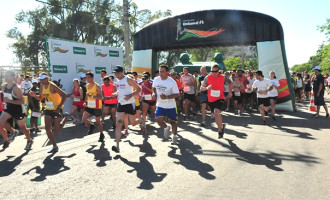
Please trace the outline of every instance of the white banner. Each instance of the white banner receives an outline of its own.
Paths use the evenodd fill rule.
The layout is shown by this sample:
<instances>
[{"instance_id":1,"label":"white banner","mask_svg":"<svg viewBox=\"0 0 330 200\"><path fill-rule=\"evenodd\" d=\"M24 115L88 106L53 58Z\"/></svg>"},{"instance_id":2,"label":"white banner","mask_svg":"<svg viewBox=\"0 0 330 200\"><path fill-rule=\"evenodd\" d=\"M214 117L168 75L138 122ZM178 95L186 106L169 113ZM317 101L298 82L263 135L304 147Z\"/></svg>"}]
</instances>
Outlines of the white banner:
<instances>
[{"instance_id":1,"label":"white banner","mask_svg":"<svg viewBox=\"0 0 330 200\"><path fill-rule=\"evenodd\" d=\"M101 79L100 72L102 69L106 69L108 75L111 75L114 67L117 65L123 66L123 49L119 48L104 46L80 43L79 42L63 40L54 38L47 38L50 73L51 79L57 81L60 79L63 86L62 90L68 94L72 94L73 82L72 84L74 78L78 78L80 81L80 74L85 72L90 71L94 73L94 79L97 83L102 84ZM71 108L72 102L72 98L67 98L64 109L65 112L69 112Z\"/></svg>"}]
</instances>

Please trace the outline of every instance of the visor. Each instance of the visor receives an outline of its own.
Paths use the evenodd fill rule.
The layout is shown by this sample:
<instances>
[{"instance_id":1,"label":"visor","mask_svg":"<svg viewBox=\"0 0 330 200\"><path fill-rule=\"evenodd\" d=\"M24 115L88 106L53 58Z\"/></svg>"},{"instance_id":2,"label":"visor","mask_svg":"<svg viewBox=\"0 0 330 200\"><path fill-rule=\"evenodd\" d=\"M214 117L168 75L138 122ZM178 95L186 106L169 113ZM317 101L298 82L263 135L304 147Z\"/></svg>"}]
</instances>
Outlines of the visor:
<instances>
[{"instance_id":1,"label":"visor","mask_svg":"<svg viewBox=\"0 0 330 200\"><path fill-rule=\"evenodd\" d=\"M39 79L43 79L48 78L48 76L44 74L40 74L42 75L39 75Z\"/></svg>"}]
</instances>

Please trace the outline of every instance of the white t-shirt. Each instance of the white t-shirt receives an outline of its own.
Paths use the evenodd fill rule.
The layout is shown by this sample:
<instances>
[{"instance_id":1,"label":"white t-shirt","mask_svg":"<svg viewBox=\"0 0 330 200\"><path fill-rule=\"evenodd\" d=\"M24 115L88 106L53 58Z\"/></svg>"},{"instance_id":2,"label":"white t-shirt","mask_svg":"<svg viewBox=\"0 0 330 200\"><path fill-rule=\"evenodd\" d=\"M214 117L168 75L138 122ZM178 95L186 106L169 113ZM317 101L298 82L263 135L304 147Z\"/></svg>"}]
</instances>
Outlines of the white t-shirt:
<instances>
[{"instance_id":1,"label":"white t-shirt","mask_svg":"<svg viewBox=\"0 0 330 200\"><path fill-rule=\"evenodd\" d=\"M160 97L161 94L163 94L167 96L174 94L179 94L178 86L177 85L176 81L169 77L165 80L162 80L161 77L156 77L153 82L152 88L156 88L157 96L157 107L166 108L174 108L176 107L176 103L175 99L168 99L162 100Z\"/></svg>"},{"instance_id":2,"label":"white t-shirt","mask_svg":"<svg viewBox=\"0 0 330 200\"><path fill-rule=\"evenodd\" d=\"M327 82L330 87L330 75L327 79Z\"/></svg>"},{"instance_id":3,"label":"white t-shirt","mask_svg":"<svg viewBox=\"0 0 330 200\"><path fill-rule=\"evenodd\" d=\"M253 83L257 80L254 78L250 79L252 78L248 78L249 84L246 85L247 87L245 90L246 93L252 93L252 87Z\"/></svg>"},{"instance_id":4,"label":"white t-shirt","mask_svg":"<svg viewBox=\"0 0 330 200\"><path fill-rule=\"evenodd\" d=\"M268 91L268 90L272 85L269 79L264 78L264 80L262 81L257 80L253 83L252 87L253 89L257 88L257 98L267 98L269 97L269 93L268 92L265 96L265 94L259 94L258 91Z\"/></svg>"},{"instance_id":5,"label":"white t-shirt","mask_svg":"<svg viewBox=\"0 0 330 200\"><path fill-rule=\"evenodd\" d=\"M298 77L296 81L297 85L297 88L302 88L303 86L303 80L302 79L298 79Z\"/></svg>"},{"instance_id":6,"label":"white t-shirt","mask_svg":"<svg viewBox=\"0 0 330 200\"><path fill-rule=\"evenodd\" d=\"M22 81L21 86L20 84L23 94L27 94L30 88L32 88L32 83L29 81L24 81L26 80Z\"/></svg>"},{"instance_id":7,"label":"white t-shirt","mask_svg":"<svg viewBox=\"0 0 330 200\"><path fill-rule=\"evenodd\" d=\"M279 79L272 79L274 80L270 80L270 81L274 88L270 91L269 91L268 95L269 93L269 97L277 97L278 96L278 92L276 88L273 86L275 86L279 87L280 85L279 81L277 80Z\"/></svg>"}]
</instances>

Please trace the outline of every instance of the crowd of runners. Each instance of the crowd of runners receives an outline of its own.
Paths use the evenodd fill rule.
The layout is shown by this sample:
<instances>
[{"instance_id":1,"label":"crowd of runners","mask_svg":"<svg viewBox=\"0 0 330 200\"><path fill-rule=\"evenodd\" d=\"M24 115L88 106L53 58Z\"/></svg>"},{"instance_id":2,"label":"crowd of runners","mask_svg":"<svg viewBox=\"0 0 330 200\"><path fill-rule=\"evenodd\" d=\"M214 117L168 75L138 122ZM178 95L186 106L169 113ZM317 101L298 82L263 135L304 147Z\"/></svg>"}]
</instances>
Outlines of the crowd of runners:
<instances>
[{"instance_id":1,"label":"crowd of runners","mask_svg":"<svg viewBox=\"0 0 330 200\"><path fill-rule=\"evenodd\" d=\"M177 132L179 115L183 115L183 121L197 121L196 115L201 115L200 125L207 128L206 117L208 112L214 120L218 128L218 138L223 138L225 131L225 125L222 119L221 112L232 112L238 116L245 112L259 111L262 119L261 124L266 124L267 114L273 120L277 120L275 110L280 84L274 71L267 72L270 78L265 78L262 71L246 71L242 70L222 72L217 65L213 65L209 74L206 67L201 67L199 72L190 72L188 67L184 67L182 73L171 72L167 65L161 65L153 80L149 72L144 72L139 80L138 73L124 71L123 67L117 65L113 72L114 76L108 76L106 70L101 71L101 80L94 80L94 73L88 72L80 75L79 79L74 79L72 83L72 94L67 94L61 89L61 85L55 81L51 81L47 73L42 73L31 80L29 76L21 75L18 79L13 71L6 71L5 76L5 83L2 87L0 102L0 131L4 140L3 148L7 148L11 142L19 133L17 129L21 130L27 138L26 150L30 150L33 142L30 134L39 132L38 118L44 116L45 129L49 140L53 146L50 152L54 153L59 150L53 134L60 132L70 117L75 125L85 125L88 129L87 134L93 134L96 125L99 131L99 142L105 142L104 132L105 118L110 114L111 125L116 137L116 142L111 149L119 154L121 137L128 134L129 123L133 126L140 126L142 133L146 135L146 125L150 119L155 118L158 125L164 129L164 139L168 139L171 133L173 134L172 144L176 144L178 139ZM313 91L317 112L314 117L319 118L320 105L324 107L327 119L329 116L328 109L325 103L324 96L325 91L330 92L330 77L324 77L319 66L315 66L313 75L307 73L301 74L292 73L291 79L298 103L305 98L309 100ZM72 98L71 113L63 113L64 103L68 98ZM26 127L26 113L30 114L30 130ZM96 120L91 122L91 117ZM23 105L27 103L27 108Z\"/></svg>"}]
</instances>

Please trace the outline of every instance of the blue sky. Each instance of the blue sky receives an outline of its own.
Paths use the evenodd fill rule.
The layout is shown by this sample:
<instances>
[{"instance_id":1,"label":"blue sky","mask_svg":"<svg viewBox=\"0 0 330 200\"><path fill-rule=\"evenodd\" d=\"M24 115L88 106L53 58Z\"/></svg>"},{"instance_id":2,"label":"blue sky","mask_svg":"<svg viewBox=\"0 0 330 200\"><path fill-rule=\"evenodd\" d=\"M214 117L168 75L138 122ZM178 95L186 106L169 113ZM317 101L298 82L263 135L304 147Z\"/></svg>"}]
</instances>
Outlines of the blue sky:
<instances>
[{"instance_id":1,"label":"blue sky","mask_svg":"<svg viewBox=\"0 0 330 200\"><path fill-rule=\"evenodd\" d=\"M274 17L280 21L284 29L285 43L288 62L290 67L296 64L300 64L308 61L310 56L314 55L319 47L326 39L324 34L317 30L317 26L325 24L326 18L330 18L330 0L252 0L204 0L200 1L196 0L167 0L163 1L153 0L134 0L140 9L149 9L153 12L161 10L171 9L173 15L177 15L200 10L217 9L225 9L248 10L263 13ZM2 1L0 8L0 16L2 20L0 32L0 54L1 56L0 65L19 65L14 62L14 56L8 45L14 41L5 38L5 33L11 28L16 26L24 33L28 33L29 29L28 25L20 25L15 23L15 15L20 11L33 9L41 4L33 0L16 0ZM117 0L117 2L123 2Z\"/></svg>"}]
</instances>

